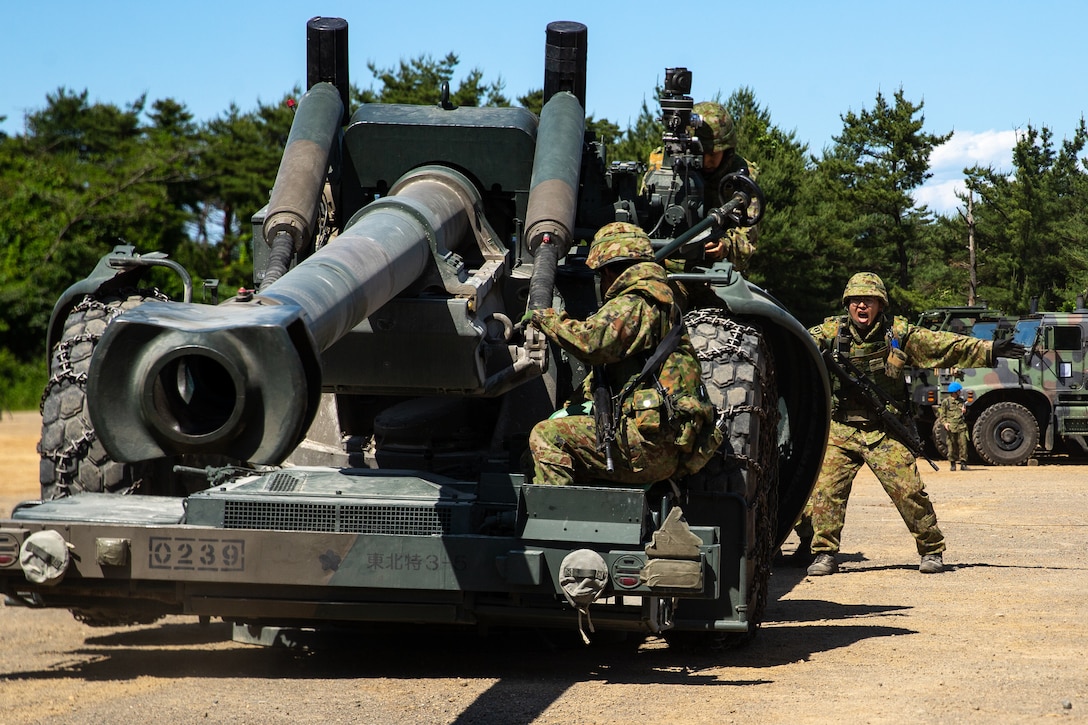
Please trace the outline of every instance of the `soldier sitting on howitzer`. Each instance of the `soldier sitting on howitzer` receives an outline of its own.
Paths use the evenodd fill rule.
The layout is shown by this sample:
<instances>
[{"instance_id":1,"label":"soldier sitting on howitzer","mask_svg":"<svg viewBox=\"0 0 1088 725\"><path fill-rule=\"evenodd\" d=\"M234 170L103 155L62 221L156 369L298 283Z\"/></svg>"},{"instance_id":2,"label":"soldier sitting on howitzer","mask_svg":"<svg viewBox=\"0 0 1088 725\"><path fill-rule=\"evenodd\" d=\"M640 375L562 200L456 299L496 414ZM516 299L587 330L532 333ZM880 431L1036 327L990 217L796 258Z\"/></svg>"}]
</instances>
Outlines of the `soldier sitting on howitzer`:
<instances>
[{"instance_id":1,"label":"soldier sitting on howitzer","mask_svg":"<svg viewBox=\"0 0 1088 725\"><path fill-rule=\"evenodd\" d=\"M650 484L699 468L712 452L713 409L701 382L701 369L673 301L664 269L656 260L648 235L636 225L617 221L598 230L585 264L598 273L603 305L583 322L551 308L526 312L525 318L563 349L592 368L581 389L560 413L533 426L529 441L535 468L534 483L560 485L606 481L627 484Z\"/></svg>"},{"instance_id":2,"label":"soldier sitting on howitzer","mask_svg":"<svg viewBox=\"0 0 1088 725\"><path fill-rule=\"evenodd\" d=\"M834 358L828 361L829 371L842 370L841 365L860 371L863 385L849 383L832 374L832 419L826 452L818 480L796 529L802 541L796 559L816 556L807 572L812 576L827 575L838 571L837 555L852 483L863 462L870 467L890 497L916 541L922 573L943 572L944 536L938 527L935 511L926 493L916 463L917 442L900 440L891 430L904 428L886 420L887 405L871 401L892 399L901 419L908 415L908 403L902 377L903 367L979 367L992 365L996 357L1020 357L1025 348L1009 340L990 342L948 332L938 332L910 324L903 317L888 318L884 313L889 301L884 283L875 273L855 273L846 286L841 300L849 315L830 317L810 331L820 347Z\"/></svg>"}]
</instances>

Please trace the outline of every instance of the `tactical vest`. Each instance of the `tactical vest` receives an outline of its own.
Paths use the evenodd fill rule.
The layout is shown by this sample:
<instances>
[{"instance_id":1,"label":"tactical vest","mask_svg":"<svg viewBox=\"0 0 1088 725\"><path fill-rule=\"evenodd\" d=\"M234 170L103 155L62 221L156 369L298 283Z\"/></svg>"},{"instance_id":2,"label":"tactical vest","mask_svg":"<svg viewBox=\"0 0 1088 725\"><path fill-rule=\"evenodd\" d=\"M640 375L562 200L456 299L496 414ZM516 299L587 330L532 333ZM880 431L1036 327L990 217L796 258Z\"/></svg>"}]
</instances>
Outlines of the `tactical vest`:
<instances>
[{"instance_id":1,"label":"tactical vest","mask_svg":"<svg viewBox=\"0 0 1088 725\"><path fill-rule=\"evenodd\" d=\"M618 400L617 419L621 417L634 421L641 432L647 424L652 428L667 424L675 434L674 442L685 454L676 470L680 476L698 472L722 442L722 434L712 422L714 410L701 379L701 365L688 342L681 342L665 358L649 378L633 388L626 397ZM622 398L622 391L637 377L655 352L655 348L605 367L613 393ZM682 325L679 309L674 306L667 312L650 296L636 290L630 293L640 296L650 305L662 311L657 339L660 346L675 325Z\"/></svg>"},{"instance_id":2,"label":"tactical vest","mask_svg":"<svg viewBox=\"0 0 1088 725\"><path fill-rule=\"evenodd\" d=\"M605 367L612 390L617 394L633 378L639 374L644 364L656 350L656 346ZM684 380L684 371L678 369L679 355L685 355L685 351L679 350L669 355L656 373L657 378L670 395L688 394L693 382ZM674 323L678 323L679 309L664 310L659 301L639 290L635 290L627 293L639 296L650 306L661 311L656 339L659 344L666 338ZM652 383L644 383L640 388L654 387ZM686 355L694 360L689 350Z\"/></svg>"},{"instance_id":3,"label":"tactical vest","mask_svg":"<svg viewBox=\"0 0 1088 725\"><path fill-rule=\"evenodd\" d=\"M836 336L832 341L838 352L847 358L877 386L897 402L898 414L908 411L906 388L902 379L901 370L889 365L889 357L893 348L904 349L908 333L908 324L904 317L895 317L881 338L860 343L856 342L848 316L839 317ZM834 375L832 381L834 417L842 422L856 422L874 419L874 415L869 407L862 401L860 394L842 390L842 384Z\"/></svg>"},{"instance_id":4,"label":"tactical vest","mask_svg":"<svg viewBox=\"0 0 1088 725\"><path fill-rule=\"evenodd\" d=\"M629 356L619 361L604 366L609 386L614 393L619 393L631 379L638 375L643 366L655 350L656 346ZM663 312L659 317L659 327L656 337L657 344L664 339L671 327L670 313ZM636 290L624 293L636 295L645 301L649 306L661 310L661 304L651 296ZM668 387L668 383L663 380L662 383Z\"/></svg>"}]
</instances>

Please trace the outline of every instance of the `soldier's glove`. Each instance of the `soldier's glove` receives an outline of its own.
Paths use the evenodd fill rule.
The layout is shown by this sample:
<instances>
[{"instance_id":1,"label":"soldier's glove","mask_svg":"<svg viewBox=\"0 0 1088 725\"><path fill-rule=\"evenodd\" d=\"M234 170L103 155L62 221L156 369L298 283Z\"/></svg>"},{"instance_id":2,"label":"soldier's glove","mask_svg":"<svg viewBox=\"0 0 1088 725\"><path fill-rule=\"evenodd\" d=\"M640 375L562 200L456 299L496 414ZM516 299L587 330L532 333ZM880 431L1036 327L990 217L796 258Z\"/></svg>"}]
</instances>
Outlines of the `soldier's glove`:
<instances>
[{"instance_id":1,"label":"soldier's glove","mask_svg":"<svg viewBox=\"0 0 1088 725\"><path fill-rule=\"evenodd\" d=\"M532 321L533 314L533 310L526 310L519 322L520 326L524 328L525 326L529 325Z\"/></svg>"},{"instance_id":2,"label":"soldier's glove","mask_svg":"<svg viewBox=\"0 0 1088 725\"><path fill-rule=\"evenodd\" d=\"M1008 338L997 340L993 344L993 356L995 360L1000 357L1009 358L1022 358L1026 353L1026 347Z\"/></svg>"}]
</instances>

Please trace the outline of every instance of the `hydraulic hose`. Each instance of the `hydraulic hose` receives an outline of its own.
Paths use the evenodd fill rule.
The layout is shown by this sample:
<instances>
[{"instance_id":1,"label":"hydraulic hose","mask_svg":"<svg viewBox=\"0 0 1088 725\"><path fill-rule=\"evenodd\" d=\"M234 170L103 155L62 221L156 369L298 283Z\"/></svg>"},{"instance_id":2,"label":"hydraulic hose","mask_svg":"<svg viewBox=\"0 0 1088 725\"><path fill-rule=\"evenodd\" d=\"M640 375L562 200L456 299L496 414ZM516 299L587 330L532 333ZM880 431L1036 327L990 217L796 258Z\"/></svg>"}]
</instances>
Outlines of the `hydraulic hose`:
<instances>
[{"instance_id":1,"label":"hydraulic hose","mask_svg":"<svg viewBox=\"0 0 1088 725\"><path fill-rule=\"evenodd\" d=\"M552 242L549 235L545 235L536 251L533 274L530 280L528 298L528 310L548 308L552 306L553 292L560 253L558 245Z\"/></svg>"}]
</instances>

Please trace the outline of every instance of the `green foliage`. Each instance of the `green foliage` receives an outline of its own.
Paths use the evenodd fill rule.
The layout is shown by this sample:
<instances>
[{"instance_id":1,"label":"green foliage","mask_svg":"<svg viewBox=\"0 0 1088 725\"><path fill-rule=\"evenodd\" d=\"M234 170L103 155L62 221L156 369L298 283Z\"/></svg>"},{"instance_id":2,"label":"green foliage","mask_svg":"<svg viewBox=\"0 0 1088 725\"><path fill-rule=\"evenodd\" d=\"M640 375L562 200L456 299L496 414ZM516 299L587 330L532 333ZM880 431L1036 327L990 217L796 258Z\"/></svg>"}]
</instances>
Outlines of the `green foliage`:
<instances>
[{"instance_id":1,"label":"green foliage","mask_svg":"<svg viewBox=\"0 0 1088 725\"><path fill-rule=\"evenodd\" d=\"M925 103L910 103L901 87L894 95L894 106L878 91L873 109L843 114L844 131L834 138L834 145L819 162L820 173L827 186L827 193L836 199L845 219L853 220L844 230L855 248L856 257L867 269L882 274L894 301L902 297L912 284L912 267L921 254L919 230L931 221L926 209L915 205L911 193L933 175L929 171L929 158L934 148L948 140L952 134L936 135L924 132L924 116L919 115Z\"/></svg>"},{"instance_id":2,"label":"green foliage","mask_svg":"<svg viewBox=\"0 0 1088 725\"><path fill-rule=\"evenodd\" d=\"M202 151L198 168L198 191L195 203L189 207L192 230L187 244L178 250L178 257L195 263L194 273L205 278L219 278L224 285L223 292L227 294L253 281L249 250L253 240L251 219L267 202L289 134L294 114L293 105L287 101L301 97L301 89L296 87L277 104L261 104L253 111L244 114L233 104L225 114L210 121L200 134Z\"/></svg>"},{"instance_id":3,"label":"green foliage","mask_svg":"<svg viewBox=\"0 0 1088 725\"><path fill-rule=\"evenodd\" d=\"M1038 297L1039 309L1054 310L1068 308L1077 294L1082 294L1088 284L1088 270L1084 242L1088 226L1088 180L1080 156L1088 139L1085 123L1082 118L1074 136L1055 149L1052 133L1046 126L1037 129L1030 125L1021 133L1013 151L1014 175L1008 176L988 167L968 169L968 187L981 199L976 209L978 243L986 262L979 270L980 294L1006 310L1028 310L1032 297Z\"/></svg>"},{"instance_id":4,"label":"green foliage","mask_svg":"<svg viewBox=\"0 0 1088 725\"><path fill-rule=\"evenodd\" d=\"M63 289L92 269L97 259L122 239L142 242L153 248L168 248L183 238L185 214L178 210L170 192L187 182L195 151L176 135L186 117L180 104L163 102L154 106L152 126L139 122L146 103L142 97L123 110L111 104L88 104L86 91L78 95L62 89L46 97L49 105L27 117L27 135L0 141L0 249L0 302L5 308L4 324L0 332L0 348L11 351L23 362L44 357L45 328L53 303Z\"/></svg>"},{"instance_id":5,"label":"green foliage","mask_svg":"<svg viewBox=\"0 0 1088 725\"><path fill-rule=\"evenodd\" d=\"M759 104L752 88L742 87L732 93L723 104L733 117L738 136L738 151L756 171L757 181L766 199L764 218L760 225L758 251L751 261L748 276L793 311L807 324L814 324L837 308L837 299L825 299L825 290L839 283L834 274L827 276L834 268L826 263L828 251L817 228L809 223L805 209L811 203L809 191L813 174L806 161L807 146L798 141L794 132L785 133L773 124L770 112Z\"/></svg>"},{"instance_id":6,"label":"green foliage","mask_svg":"<svg viewBox=\"0 0 1088 725\"><path fill-rule=\"evenodd\" d=\"M47 381L46 363L44 359L27 362L17 358L11 350L0 347L0 415L7 411L32 410L39 407L43 389Z\"/></svg>"},{"instance_id":7,"label":"green foliage","mask_svg":"<svg viewBox=\"0 0 1088 725\"><path fill-rule=\"evenodd\" d=\"M662 136L665 128L660 121L660 109L655 113L651 111L645 99L644 99L634 124L630 126L619 136L617 141L607 150L609 158L614 160L647 162L652 151L662 145ZM655 107L658 95L655 91Z\"/></svg>"},{"instance_id":8,"label":"green foliage","mask_svg":"<svg viewBox=\"0 0 1088 725\"><path fill-rule=\"evenodd\" d=\"M427 54L407 61L401 60L397 66L392 68L381 68L371 61L366 64L371 73L383 86L377 91L370 89L356 93L359 101L424 105L435 105L440 102L443 85L448 85L450 102L456 106L509 106L509 101L503 94L504 82L500 79L484 83L482 70L473 69L459 82L455 91L451 82L460 59L452 52L437 61Z\"/></svg>"},{"instance_id":9,"label":"green foliage","mask_svg":"<svg viewBox=\"0 0 1088 725\"><path fill-rule=\"evenodd\" d=\"M912 314L937 307L962 306L968 304L969 269L966 226L964 218L939 216L933 222L921 230L920 246L926 250L924 257L916 261L912 268L912 284L910 288L901 290L900 300ZM992 302L983 295L976 298L975 303Z\"/></svg>"}]
</instances>

